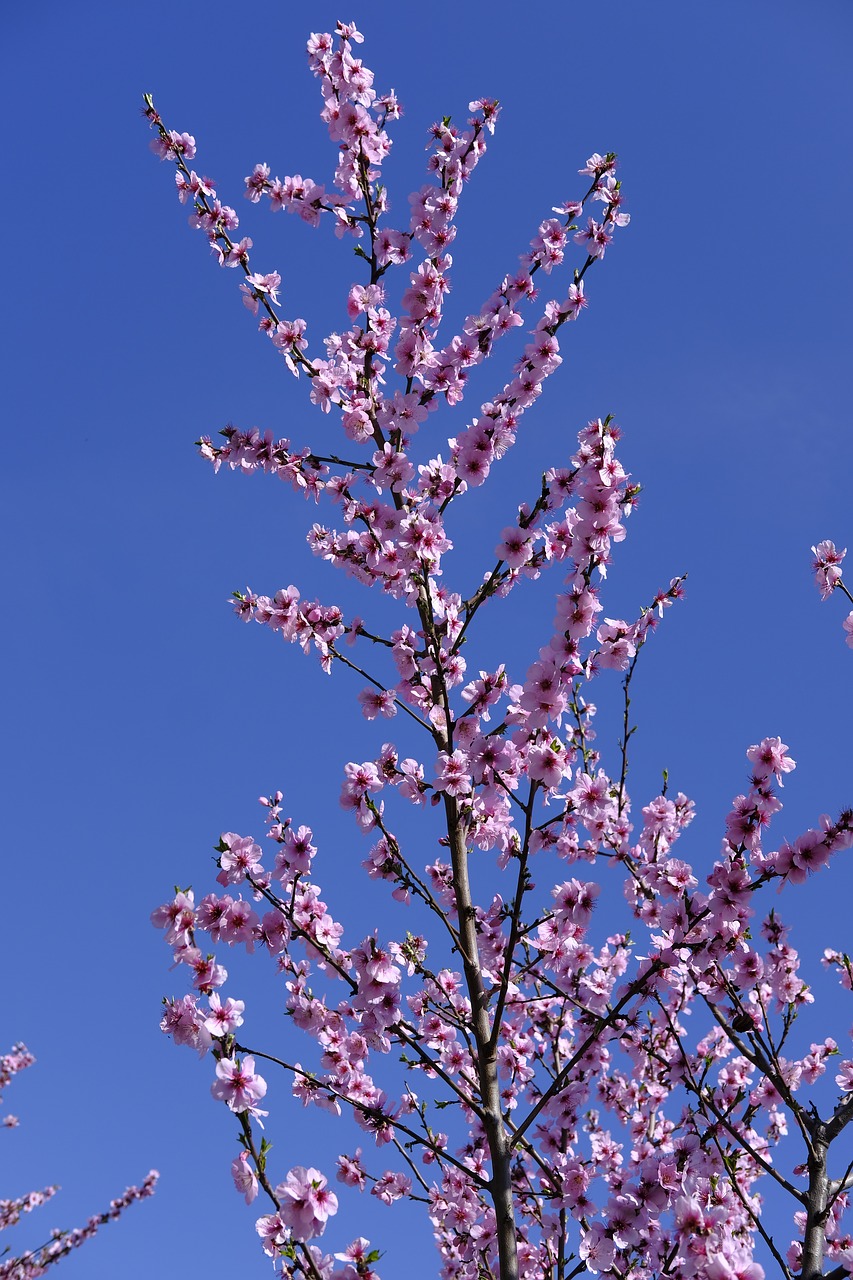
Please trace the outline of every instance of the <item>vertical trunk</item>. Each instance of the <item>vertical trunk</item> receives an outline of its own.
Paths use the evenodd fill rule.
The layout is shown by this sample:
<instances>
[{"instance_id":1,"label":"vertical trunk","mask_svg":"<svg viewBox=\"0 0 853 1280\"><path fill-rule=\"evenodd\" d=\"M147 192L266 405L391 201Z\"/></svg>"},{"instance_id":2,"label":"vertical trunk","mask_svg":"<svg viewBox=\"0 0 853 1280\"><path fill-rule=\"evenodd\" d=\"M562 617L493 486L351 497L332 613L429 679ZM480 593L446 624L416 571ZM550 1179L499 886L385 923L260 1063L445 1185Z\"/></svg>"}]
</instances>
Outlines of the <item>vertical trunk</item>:
<instances>
[{"instance_id":1,"label":"vertical trunk","mask_svg":"<svg viewBox=\"0 0 853 1280\"><path fill-rule=\"evenodd\" d=\"M825 1248L825 1235L829 1187L826 1166L828 1142L824 1124L816 1124L812 1130L811 1139L812 1150L808 1160L809 1185L807 1195L807 1216L803 1250L801 1280L817 1280L822 1276Z\"/></svg>"},{"instance_id":2,"label":"vertical trunk","mask_svg":"<svg viewBox=\"0 0 853 1280\"><path fill-rule=\"evenodd\" d=\"M489 1047L491 1031L487 999L480 965L475 916L468 874L467 830L455 800L445 794L445 804L452 859L454 889L463 951L463 968L472 1011L472 1026L477 1048L479 1087L485 1115L485 1127L492 1171L491 1194L496 1219L500 1280L518 1280L517 1240L511 1181L511 1153L509 1139L503 1120L498 1079L496 1048Z\"/></svg>"}]
</instances>

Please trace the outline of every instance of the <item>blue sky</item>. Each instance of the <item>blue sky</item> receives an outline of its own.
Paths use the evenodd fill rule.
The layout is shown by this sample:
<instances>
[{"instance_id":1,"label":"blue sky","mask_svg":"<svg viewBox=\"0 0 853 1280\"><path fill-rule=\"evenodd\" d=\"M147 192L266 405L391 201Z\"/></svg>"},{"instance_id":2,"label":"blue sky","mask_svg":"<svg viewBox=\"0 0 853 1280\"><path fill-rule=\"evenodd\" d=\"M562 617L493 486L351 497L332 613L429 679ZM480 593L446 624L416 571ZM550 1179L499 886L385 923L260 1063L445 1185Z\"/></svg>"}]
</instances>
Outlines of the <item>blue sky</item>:
<instances>
[{"instance_id":1,"label":"blue sky","mask_svg":"<svg viewBox=\"0 0 853 1280\"><path fill-rule=\"evenodd\" d=\"M466 565L480 565L543 467L565 461L585 420L611 411L625 430L622 458L645 490L612 573L605 611L629 618L677 573L689 572L688 595L646 650L637 682L636 800L656 794L662 767L700 810L681 853L704 868L716 853L729 800L745 786L745 748L770 733L786 740L800 767L785 787L780 839L853 802L849 735L853 655L843 644L841 600L820 604L809 573L809 546L821 537L853 545L849 406L850 276L849 53L853 15L845 0L611 4L524 19L517 4L456 5L451 18L408 5L388 23L370 9L255 4L240 18L224 3L66 6L50 1L5 16L3 76L7 246L4 269L7 564L4 918L2 1044L24 1038L39 1059L4 1100L23 1122L4 1141L3 1197L57 1181L63 1196L6 1241L34 1245L51 1225L74 1226L154 1165L163 1173L159 1194L62 1266L67 1280L181 1274L265 1273L248 1211L230 1185L234 1125L208 1095L209 1069L158 1034L160 996L184 989L147 915L177 883L209 887L211 847L223 829L261 832L257 795L281 784L299 801L298 818L313 825L329 872L365 932L388 904L358 869L366 848L336 804L343 763L368 757L383 737L356 714L357 682L324 679L313 662L231 617L227 595L246 584L265 592L294 581L334 599L351 598L303 545L313 513L273 481L212 475L192 443L230 421L302 437L326 427L240 306L234 273L218 271L175 198L171 171L152 158L138 104L149 89L170 126L197 136L199 162L241 213L264 269L282 272L288 314L303 314L317 334L340 326L353 264L345 245L242 201L243 177L262 158L276 171L330 180L334 159L303 50L307 33L355 17L380 87L395 87L405 109L385 175L398 210L422 179L426 126L482 94L501 98L503 118L462 204L447 330L512 269L541 218L580 189L576 171L592 151L618 150L632 223L588 281L591 306L563 343L564 364L529 417L515 458L472 503ZM809 977L823 945L844 946L853 873L841 863L790 898ZM482 652L526 662L547 626L555 582L513 598ZM427 1233L413 1260L390 1211L356 1203L332 1237L338 1249L361 1230L392 1250L385 1274L434 1275ZM332 1162L336 1136L309 1113L293 1113L279 1085L280 1165ZM262 963L227 959L257 1011L258 1042L282 1036L282 999ZM831 987L812 1024L815 1038L846 1035L850 1018Z\"/></svg>"}]
</instances>

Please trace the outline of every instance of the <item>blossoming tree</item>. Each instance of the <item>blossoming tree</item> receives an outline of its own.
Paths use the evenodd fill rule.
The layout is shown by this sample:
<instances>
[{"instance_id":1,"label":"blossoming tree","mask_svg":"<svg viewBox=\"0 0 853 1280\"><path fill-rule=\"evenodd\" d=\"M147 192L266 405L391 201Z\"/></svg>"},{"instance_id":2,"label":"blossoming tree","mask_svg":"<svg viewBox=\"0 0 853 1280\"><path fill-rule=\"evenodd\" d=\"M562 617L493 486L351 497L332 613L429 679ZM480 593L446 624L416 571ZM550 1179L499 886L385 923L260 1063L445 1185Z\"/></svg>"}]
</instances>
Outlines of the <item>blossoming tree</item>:
<instances>
[{"instance_id":1,"label":"blossoming tree","mask_svg":"<svg viewBox=\"0 0 853 1280\"><path fill-rule=\"evenodd\" d=\"M320 882L312 830L279 792L263 797L270 854L251 836L226 831L218 841L218 889L198 898L187 888L153 912L192 990L166 1002L163 1030L213 1060L213 1095L235 1114L242 1149L231 1172L249 1204L263 1192L267 1211L256 1222L263 1249L283 1274L321 1280L375 1276L379 1252L362 1236L338 1252L318 1244L339 1204L326 1171L276 1168L258 1129L270 1071L284 1074L297 1101L354 1119L375 1146L340 1155L337 1182L390 1204L407 1197L425 1205L447 1279L565 1280L578 1275L759 1280L769 1260L787 1279L853 1271L853 1245L842 1227L850 1176L842 1141L853 1112L853 1057L842 1058L831 1094L805 1098L839 1048L833 1039L803 1040L794 1019L811 1002L787 928L764 891L801 882L853 842L853 812L822 819L793 841L768 848L766 832L793 761L779 737L749 747L749 781L727 818L721 854L703 880L673 849L694 814L690 799L665 787L638 809L628 790L632 683L641 650L683 588L676 577L631 620L603 616L602 583L639 492L618 459L619 430L609 416L583 425L571 457L559 457L496 538L495 556L475 585L452 582L446 570L458 508L512 449L523 418L559 366L561 332L587 308L586 282L628 220L613 153L589 157L578 190L539 225L515 273L506 274L456 334L440 336L459 201L499 116L496 101L477 99L463 128L445 118L430 130L429 182L411 196L409 222L393 226L381 174L400 107L393 93L380 94L354 48L363 40L354 25L339 23L336 34L313 34L307 47L338 161L330 185L257 165L246 179L246 197L352 240L362 275L345 293L349 327L317 344L303 319L282 313L279 272L256 267L236 213L194 167L195 139L167 128L149 95L144 102L156 153L174 165L178 194L221 265L237 271L244 303L313 404L342 430L345 444L295 441L230 425L199 448L215 469L268 473L336 513L308 530L311 550L366 588L387 594L399 618L388 632L290 585L266 593L235 592L235 610L316 656L326 673L360 676L359 707L369 723L397 718L410 751L374 733L364 759L346 764L340 802L371 841L364 868L391 896L386 929L350 940ZM557 579L553 626L525 671L480 667L474 646L490 616L503 627L508 596L551 570ZM280 972L294 1031L293 1052L273 1052L243 1000L225 994L219 946L262 950ZM443 443L430 440L432 411L463 404L468 377L505 336L530 328L510 378ZM622 689L622 737L612 761L596 748L590 685L616 674ZM614 894L633 927L593 939L589 928L596 900ZM764 1213L766 1192L792 1202L794 1231ZM414 830L437 835L441 854L423 867ZM842 952L824 957L849 989L853 970ZM569 254L577 255L567 283L549 287Z\"/></svg>"},{"instance_id":2,"label":"blossoming tree","mask_svg":"<svg viewBox=\"0 0 853 1280\"><path fill-rule=\"evenodd\" d=\"M117 1219L128 1205L152 1195L158 1178L157 1171L151 1170L140 1187L129 1186L121 1196L112 1201L108 1210L90 1218L84 1227L68 1231L53 1230L45 1243L35 1249L25 1251L14 1257L8 1249L0 1252L0 1279L5 1280L33 1280L45 1274L47 1268L93 1237L101 1226ZM51 1200L59 1189L54 1185L12 1199L0 1200L0 1231L13 1227L20 1221L22 1214L27 1214ZM18 1043L8 1052L0 1056L0 1101L2 1092L16 1074L35 1063L35 1059L25 1045ZM0 1128L16 1128L19 1120L12 1114L0 1119Z\"/></svg>"}]
</instances>

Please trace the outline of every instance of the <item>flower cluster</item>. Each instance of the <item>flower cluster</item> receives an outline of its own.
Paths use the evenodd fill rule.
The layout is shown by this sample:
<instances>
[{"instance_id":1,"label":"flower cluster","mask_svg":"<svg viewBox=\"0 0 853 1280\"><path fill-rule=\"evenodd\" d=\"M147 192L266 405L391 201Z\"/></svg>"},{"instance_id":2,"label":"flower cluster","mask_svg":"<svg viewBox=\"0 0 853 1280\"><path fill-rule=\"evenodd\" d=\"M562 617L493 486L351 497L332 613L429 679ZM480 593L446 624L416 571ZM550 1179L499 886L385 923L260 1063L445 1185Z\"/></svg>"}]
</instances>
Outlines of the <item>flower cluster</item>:
<instances>
[{"instance_id":1,"label":"flower cluster","mask_svg":"<svg viewBox=\"0 0 853 1280\"><path fill-rule=\"evenodd\" d=\"M0 1101L2 1101L2 1093L17 1073L32 1065L36 1060L23 1043L16 1043L10 1051L0 1056ZM16 1127L18 1123L17 1117L9 1115L1 1119L3 1127Z\"/></svg>"},{"instance_id":2,"label":"flower cluster","mask_svg":"<svg viewBox=\"0 0 853 1280\"><path fill-rule=\"evenodd\" d=\"M846 548L839 551L833 542L825 540L810 548L814 556L813 567L816 581L822 600L826 599L838 588L853 604L853 595L843 581L841 565L846 553ZM845 618L842 625L846 634L845 643L853 649L853 610Z\"/></svg>"},{"instance_id":3,"label":"flower cluster","mask_svg":"<svg viewBox=\"0 0 853 1280\"><path fill-rule=\"evenodd\" d=\"M122 1195L112 1201L108 1210L90 1218L84 1227L68 1231L52 1230L49 1242L36 1249L25 1251L14 1257L7 1248L0 1259L0 1280L34 1280L43 1275L50 1265L59 1261L95 1235L101 1226L118 1219L126 1208L136 1201L148 1198L154 1191L159 1175L152 1169L139 1187L129 1186ZM0 1199L0 1231L13 1227L19 1222L22 1214L28 1214L51 1200L60 1188L54 1185L39 1191L30 1192L12 1199ZM8 1052L0 1056L0 1095L16 1074L34 1063L35 1059L23 1043L18 1043ZM16 1117L8 1116L3 1122L4 1127L14 1127L18 1124Z\"/></svg>"}]
</instances>

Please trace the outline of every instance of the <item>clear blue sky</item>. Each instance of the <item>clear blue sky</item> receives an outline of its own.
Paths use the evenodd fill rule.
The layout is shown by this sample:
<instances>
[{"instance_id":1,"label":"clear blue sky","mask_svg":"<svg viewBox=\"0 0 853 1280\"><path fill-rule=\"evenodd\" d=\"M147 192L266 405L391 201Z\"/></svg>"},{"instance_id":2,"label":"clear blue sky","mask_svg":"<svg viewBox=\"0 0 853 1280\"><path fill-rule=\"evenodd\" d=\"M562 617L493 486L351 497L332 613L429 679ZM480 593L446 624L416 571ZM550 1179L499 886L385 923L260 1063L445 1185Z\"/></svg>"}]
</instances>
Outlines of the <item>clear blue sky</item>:
<instances>
[{"instance_id":1,"label":"clear blue sky","mask_svg":"<svg viewBox=\"0 0 853 1280\"><path fill-rule=\"evenodd\" d=\"M319 567L302 540L313 513L274 481L213 475L192 444L231 420L301 437L320 421L240 305L234 273L218 271L174 196L172 172L152 158L138 104L149 89L170 126L197 136L199 162L244 216L262 270L280 269L288 307L322 333L341 325L352 260L336 240L242 201L243 177L258 160L326 182L334 163L303 49L308 32L354 17L365 34L364 58L405 107L385 176L398 210L422 177L426 126L482 94L502 99L500 128L462 203L450 318L472 310L516 261L542 216L578 190L577 169L592 151L618 150L632 223L588 281L592 305L563 345L564 364L525 423L524 446L472 508L472 547L486 555L543 466L566 461L578 425L611 411L624 428L623 460L646 489L613 572L607 614L629 617L676 573L689 572L688 595L646 652L637 684L636 800L655 794L663 766L700 809L682 854L704 868L717 851L728 802L744 785L748 744L779 733L800 765L785 789L780 839L853 801L850 737L853 654L843 645L841 600L820 605L809 572L809 545L822 537L853 545L849 406L851 210L849 63L853 16L848 0L768 0L561 6L399 6L387 24L374 7L204 4L68 5L46 0L4 16L5 325L6 703L1 1042L25 1039L39 1059L5 1099L23 1123L3 1141L3 1197L57 1180L63 1195L3 1242L34 1245L47 1227L76 1225L154 1165L163 1173L159 1194L62 1266L65 1280L266 1273L248 1211L230 1185L234 1125L208 1094L210 1070L158 1034L159 998L184 988L147 916L177 882L209 888L211 847L222 830L260 831L258 792L285 785L318 836L329 879L349 897L359 939L387 906L358 870L365 848L336 804L342 764L369 756L383 738L353 710L358 684L324 680L313 662L230 616L230 590L317 583ZM823 945L845 946L853 880L848 860L791 897L809 975ZM361 1230L392 1250L383 1275L434 1276L437 1264L421 1227L416 1256L407 1255L395 1213L358 1201L330 1237L339 1249ZM310 1113L293 1113L277 1084L275 1139L282 1171L299 1162L331 1166L336 1137ZM554 582L514 598L494 654L525 661L550 615ZM227 958L254 1013L258 1042L279 1043L283 1002L263 963ZM831 988L813 1033L846 1035L850 1018ZM329 570L319 588L331 600L346 596Z\"/></svg>"}]
</instances>

